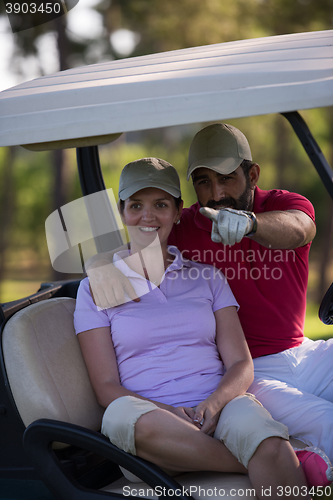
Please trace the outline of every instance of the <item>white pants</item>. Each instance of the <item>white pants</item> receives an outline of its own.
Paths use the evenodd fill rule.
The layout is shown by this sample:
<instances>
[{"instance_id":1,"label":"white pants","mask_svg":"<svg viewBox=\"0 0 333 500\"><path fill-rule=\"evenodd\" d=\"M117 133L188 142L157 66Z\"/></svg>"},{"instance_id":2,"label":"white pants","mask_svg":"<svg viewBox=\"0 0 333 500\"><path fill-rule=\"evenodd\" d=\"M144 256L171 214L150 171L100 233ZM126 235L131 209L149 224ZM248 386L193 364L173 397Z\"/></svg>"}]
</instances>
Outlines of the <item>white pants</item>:
<instances>
[{"instance_id":1,"label":"white pants","mask_svg":"<svg viewBox=\"0 0 333 500\"><path fill-rule=\"evenodd\" d=\"M254 363L255 379L249 389L271 414L274 419L283 423L287 426L291 437L297 438L309 445L317 446L325 452L332 462L333 460L333 339L326 341L319 340L315 341L305 338L302 345L276 354L255 358Z\"/></svg>"}]
</instances>

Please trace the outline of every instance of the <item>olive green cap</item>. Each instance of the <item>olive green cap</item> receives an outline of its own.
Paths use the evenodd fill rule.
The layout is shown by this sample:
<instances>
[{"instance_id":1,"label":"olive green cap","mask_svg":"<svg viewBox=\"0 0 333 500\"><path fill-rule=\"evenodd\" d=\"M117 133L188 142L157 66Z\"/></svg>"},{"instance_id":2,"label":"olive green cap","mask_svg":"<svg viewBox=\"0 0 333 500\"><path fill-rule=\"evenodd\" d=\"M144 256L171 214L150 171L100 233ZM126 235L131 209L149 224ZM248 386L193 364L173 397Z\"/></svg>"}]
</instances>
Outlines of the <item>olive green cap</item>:
<instances>
[{"instance_id":1,"label":"olive green cap","mask_svg":"<svg viewBox=\"0 0 333 500\"><path fill-rule=\"evenodd\" d=\"M158 188L168 193L177 198L181 196L180 182L178 174L176 170L171 164L164 160L150 157L151 158L144 158L131 162L124 167L121 173L119 184L119 199L126 200L135 193L140 190L149 187L153 187Z\"/></svg>"},{"instance_id":2,"label":"olive green cap","mask_svg":"<svg viewBox=\"0 0 333 500\"><path fill-rule=\"evenodd\" d=\"M235 127L227 124L219 123L208 126L198 132L195 136L190 146L188 162L187 180L189 180L190 176L195 169L202 167L209 168L222 174L229 174L239 167L243 160L248 160L253 161L249 144L244 134Z\"/></svg>"}]
</instances>

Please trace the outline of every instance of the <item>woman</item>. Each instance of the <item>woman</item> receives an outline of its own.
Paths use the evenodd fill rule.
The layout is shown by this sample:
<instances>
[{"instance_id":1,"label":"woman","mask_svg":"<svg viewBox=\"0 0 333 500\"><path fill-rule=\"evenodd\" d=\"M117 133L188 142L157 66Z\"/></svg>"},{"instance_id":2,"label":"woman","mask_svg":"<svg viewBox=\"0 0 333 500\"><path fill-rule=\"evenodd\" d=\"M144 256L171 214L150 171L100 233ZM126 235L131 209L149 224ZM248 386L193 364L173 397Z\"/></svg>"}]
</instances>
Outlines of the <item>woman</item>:
<instances>
[{"instance_id":1,"label":"woman","mask_svg":"<svg viewBox=\"0 0 333 500\"><path fill-rule=\"evenodd\" d=\"M253 365L237 314L238 305L223 275L213 267L184 260L177 248L166 245L171 228L180 220L182 205L179 179L175 169L165 161L154 158L145 158L126 165L121 173L119 191L119 212L131 238L130 249L115 255L114 265L130 278L136 292L141 298L140 302L128 301L117 308L102 310L96 307L92 299L87 278L80 284L75 315L75 327L91 381L99 402L106 409L102 424L102 432L119 448L153 462L171 473L205 470L248 474L258 497L262 497L262 491L271 486L272 496L277 498L285 486L297 486L306 493L306 480L297 458L288 441L288 431L284 425L275 421L253 396L245 393L253 379Z\"/></svg>"}]
</instances>

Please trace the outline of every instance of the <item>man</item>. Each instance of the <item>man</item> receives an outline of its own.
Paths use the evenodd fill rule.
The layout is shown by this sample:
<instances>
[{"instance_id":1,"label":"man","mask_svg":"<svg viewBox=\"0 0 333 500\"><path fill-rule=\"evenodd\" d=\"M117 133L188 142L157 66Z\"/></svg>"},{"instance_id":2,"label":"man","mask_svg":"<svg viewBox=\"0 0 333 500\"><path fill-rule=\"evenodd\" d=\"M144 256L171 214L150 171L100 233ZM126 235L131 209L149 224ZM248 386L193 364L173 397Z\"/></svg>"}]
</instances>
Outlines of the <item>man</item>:
<instances>
[{"instance_id":1,"label":"man","mask_svg":"<svg viewBox=\"0 0 333 500\"><path fill-rule=\"evenodd\" d=\"M308 256L311 242L315 234L314 211L310 202L300 195L280 190L263 191L257 187L260 170L258 164L253 163L248 141L237 128L225 124L215 124L202 129L193 139L189 153L188 180L191 175L198 202L183 212L179 225L175 225L168 243L177 246L186 258L214 265L224 273L240 306L239 315L253 357L255 372L255 380L249 389L271 413L273 418L287 425L291 436L297 437L307 444L320 447L332 461L333 457L333 339L327 342L304 339L303 330L306 305L306 293L308 274ZM98 277L92 276L92 283L98 291ZM133 299L133 294L127 287L126 291Z\"/></svg>"},{"instance_id":2,"label":"man","mask_svg":"<svg viewBox=\"0 0 333 500\"><path fill-rule=\"evenodd\" d=\"M244 135L233 126L221 124L214 124L200 131L190 145L188 176L192 178L198 202L188 209L184 209L180 224L174 227L169 243L175 245L190 259L215 265L225 274L240 305L239 314L253 358L278 352L302 344L308 272L308 257L311 241L315 235L314 212L312 205L302 196L279 190L263 191L257 187L260 169L258 164L253 163L249 145ZM207 217L213 219L213 226Z\"/></svg>"}]
</instances>

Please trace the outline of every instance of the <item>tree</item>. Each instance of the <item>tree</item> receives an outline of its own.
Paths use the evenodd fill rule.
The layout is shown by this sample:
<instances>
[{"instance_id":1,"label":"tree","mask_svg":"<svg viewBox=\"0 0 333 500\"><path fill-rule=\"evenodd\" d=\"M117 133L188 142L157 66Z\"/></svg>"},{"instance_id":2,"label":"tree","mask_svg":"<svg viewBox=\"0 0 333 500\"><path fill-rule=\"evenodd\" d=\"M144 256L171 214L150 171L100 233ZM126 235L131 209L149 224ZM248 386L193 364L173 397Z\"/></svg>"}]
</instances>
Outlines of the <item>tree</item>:
<instances>
[{"instance_id":1,"label":"tree","mask_svg":"<svg viewBox=\"0 0 333 500\"><path fill-rule=\"evenodd\" d=\"M16 55L13 65L19 73L22 55L38 57L37 43L41 35L51 32L56 33L59 57L59 69L65 69L73 65L98 62L102 60L120 57L109 42L110 36L120 29L128 29L138 34L139 40L131 56L137 56L151 53L248 38L332 28L333 4L330 0L223 0L168 0L168 2L154 2L150 0L113 0L109 2L102 0L95 8L103 17L106 30L101 39L94 40L74 38L66 30L66 15L54 21L16 34ZM304 162L310 163L293 143L288 144L290 134L286 132L289 126L282 118L262 117L256 120L256 131L245 120L234 121L248 136L253 147L266 170L262 178L266 182L265 178L278 183L281 187L300 190L306 195L310 193L317 198L319 207L317 211L318 227L317 241L322 242L323 227L330 227L333 225L323 221L328 211L322 195L322 186L317 180L316 173L311 171L311 181L305 180L303 185L297 184L298 177L289 173L304 169ZM65 203L67 199L62 152L55 152L54 157L54 175L52 185L54 202L50 212ZM147 145L147 149L170 156L169 152L175 150L174 146L170 147L170 136L167 131L148 131L140 135L139 140ZM326 142L332 137L333 123L323 111L318 114L318 121L327 132L320 137ZM185 166L188 146L194 129L189 129L188 137L182 136L182 143L176 153ZM327 259L321 257L322 267L321 275L325 275L324 263ZM277 146L282 141L284 145L283 150ZM287 146L289 154L282 157ZM0 2L0 12L4 10ZM98 45L99 50L93 50Z\"/></svg>"},{"instance_id":2,"label":"tree","mask_svg":"<svg viewBox=\"0 0 333 500\"><path fill-rule=\"evenodd\" d=\"M137 45L134 55L140 55L201 45L210 44L256 37L325 29L332 28L333 3L329 0L226 0L222 2L218 0L207 0L203 2L199 0L168 0L168 2L153 2L149 0L113 0L105 12L105 25L109 33L121 28L126 28L139 33L142 41Z\"/></svg>"},{"instance_id":3,"label":"tree","mask_svg":"<svg viewBox=\"0 0 333 500\"><path fill-rule=\"evenodd\" d=\"M0 286L4 277L7 251L10 244L10 231L15 209L14 171L14 160L15 148L5 148L3 151L3 156L1 177L0 205L1 220L0 229Z\"/></svg>"},{"instance_id":4,"label":"tree","mask_svg":"<svg viewBox=\"0 0 333 500\"><path fill-rule=\"evenodd\" d=\"M43 66L39 60L38 43L42 36L48 33L52 33L55 37L58 55L58 67L61 71L69 68L71 58L77 62L81 61L84 65L87 47L89 45L88 40L74 41L69 39L66 29L66 16L61 16L50 22L36 26L35 27L14 33L15 43L15 49L11 68L19 75L23 73L22 64L23 60L31 57L38 62L40 76L43 76ZM68 200L68 196L69 186L66 185L65 164L65 152L62 150L56 150L49 153L47 161L52 165L52 180L50 184L50 198L52 201L49 208L49 213L64 205ZM14 229L10 227L10 220L14 220L13 205L10 201L9 195L11 191L4 190L0 198L0 205L4 206L1 212L0 251L0 280L3 280L6 267L6 251ZM12 149L9 149L8 156L8 160L4 159L3 171L4 181L3 185L9 184L8 180L13 178L14 166L14 161L11 154ZM54 271L52 279L64 279L64 276ZM4 11L4 3L0 2L0 16ZM110 44L108 46L111 52Z\"/></svg>"}]
</instances>

